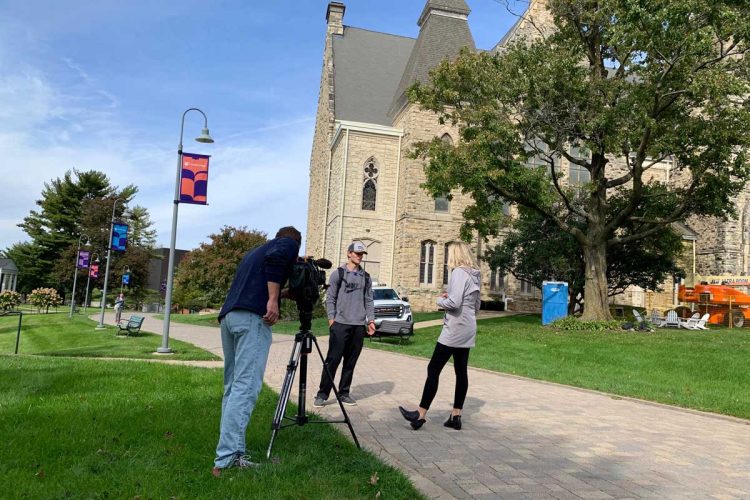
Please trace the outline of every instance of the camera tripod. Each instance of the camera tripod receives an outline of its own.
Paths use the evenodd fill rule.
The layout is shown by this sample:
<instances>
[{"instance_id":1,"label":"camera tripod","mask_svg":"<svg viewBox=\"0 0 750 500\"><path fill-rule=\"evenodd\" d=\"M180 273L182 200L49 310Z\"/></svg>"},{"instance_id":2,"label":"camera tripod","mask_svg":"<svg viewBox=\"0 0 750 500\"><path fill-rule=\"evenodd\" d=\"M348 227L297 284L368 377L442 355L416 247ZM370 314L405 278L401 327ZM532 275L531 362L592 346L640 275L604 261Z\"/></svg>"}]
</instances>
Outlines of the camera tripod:
<instances>
[{"instance_id":1,"label":"camera tripod","mask_svg":"<svg viewBox=\"0 0 750 500\"><path fill-rule=\"evenodd\" d=\"M281 429L295 425L302 426L306 424L321 423L347 423L356 447L361 448L348 415L342 403L332 375L325 361L315 336L310 331L309 322L301 321L301 329L295 336L295 341L288 365L286 374L283 382L272 425L272 434L266 457L270 459L272 449L276 436ZM307 364L307 357L312 351L313 342L323 365L324 372L331 382L333 391L345 419L336 421L310 420L306 412ZM299 380L298 409L297 414L290 417L285 414L294 381L295 374L298 368L300 372ZM292 421L285 425L281 425L284 419Z\"/></svg>"}]
</instances>

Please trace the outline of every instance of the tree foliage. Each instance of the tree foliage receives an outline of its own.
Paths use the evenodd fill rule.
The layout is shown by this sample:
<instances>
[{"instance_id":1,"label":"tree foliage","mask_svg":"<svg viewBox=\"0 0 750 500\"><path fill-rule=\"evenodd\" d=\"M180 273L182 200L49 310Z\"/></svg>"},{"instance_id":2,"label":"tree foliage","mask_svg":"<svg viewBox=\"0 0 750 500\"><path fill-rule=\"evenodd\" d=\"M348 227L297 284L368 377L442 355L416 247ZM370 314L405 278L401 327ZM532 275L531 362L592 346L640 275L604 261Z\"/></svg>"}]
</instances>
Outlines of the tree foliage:
<instances>
[{"instance_id":1,"label":"tree foliage","mask_svg":"<svg viewBox=\"0 0 750 500\"><path fill-rule=\"evenodd\" d=\"M48 278L49 270L42 258L43 248L31 242L21 242L11 245L5 252L6 256L14 261L18 270L18 275L16 289L21 293L27 294L33 290L51 282Z\"/></svg>"},{"instance_id":2,"label":"tree foliage","mask_svg":"<svg viewBox=\"0 0 750 500\"><path fill-rule=\"evenodd\" d=\"M88 231L96 233L108 233L111 214L95 226L87 226L82 223L91 203L95 200L109 200L109 211L111 212L113 200L118 197L126 203L136 194L137 187L130 185L121 190L111 185L107 176L103 172L71 170L62 176L44 184L40 199L36 203L39 208L30 212L19 225L32 241L16 244L6 251L14 260L19 268L19 289L26 291L39 286L52 286L70 289L73 281L74 257L79 235ZM61 264L61 255L69 253L71 257L69 263ZM102 240L106 242L106 235Z\"/></svg>"},{"instance_id":3,"label":"tree foliage","mask_svg":"<svg viewBox=\"0 0 750 500\"><path fill-rule=\"evenodd\" d=\"M58 178L44 184L41 199L37 201L38 210L32 210L19 226L25 230L32 241L15 244L6 250L7 256L15 261L19 269L18 290L27 293L36 287L53 286L59 289L71 290L75 272L78 272L78 284L87 279L87 270L76 270L76 253L81 235L81 250L88 250L101 261L100 278L92 282L94 287L103 283L112 217L129 225L128 246L125 252L111 252L109 291L119 289L124 268L130 267L131 281L127 288L138 302L148 279L148 266L155 240L155 234L147 209L137 205L127 212L127 205L137 193L137 189L133 184L121 189L112 185L104 173L92 170L84 172L74 170L66 172L62 178ZM83 301L84 295L79 287L76 299Z\"/></svg>"},{"instance_id":4,"label":"tree foliage","mask_svg":"<svg viewBox=\"0 0 750 500\"><path fill-rule=\"evenodd\" d=\"M503 199L536 211L575 239L582 251L586 265L586 319L608 319L606 274L608 254L612 249L656 236L669 224L694 215L726 218L734 215L733 198L741 192L750 174L747 152L750 141L750 69L746 55L750 33L750 7L746 2L681 0L654 2L610 0L549 0L554 26L551 34L513 44L500 54L463 52L455 61L445 62L433 70L431 84L411 87L410 99L439 114L439 120L459 125L461 141L452 146L437 139L417 145L414 154L428 159L426 188L434 195L458 188L472 195L476 203L465 212L464 236L476 228L483 234L495 234ZM562 160L586 169L591 177L580 206L573 203L557 168ZM650 180L657 159L674 158L677 168L670 186ZM543 168L527 168L524 162L533 155L547 163ZM571 146L591 152L586 158L571 154Z\"/></svg>"},{"instance_id":5,"label":"tree foliage","mask_svg":"<svg viewBox=\"0 0 750 500\"><path fill-rule=\"evenodd\" d=\"M561 231L554 222L527 208L520 207L519 216L510 223L510 228L501 243L490 249L486 257L490 267L504 273L511 273L514 277L527 281L540 288L544 280L558 280L567 282L569 286L569 312L573 313L578 307L582 307L585 296L585 270L584 257L580 246L571 234ZM672 227L668 226L651 238L614 247L609 254L607 275L609 297L622 293L630 286L637 286L647 290L661 291L663 282L668 278L685 275L678 262L684 249L681 237Z\"/></svg>"},{"instance_id":6,"label":"tree foliage","mask_svg":"<svg viewBox=\"0 0 750 500\"><path fill-rule=\"evenodd\" d=\"M267 235L262 232L241 227L223 226L219 233L209 235L210 242L201 244L199 248L188 253L178 267L175 277L174 301L184 307L212 306L216 307L221 305L225 299L241 259L247 252L260 246L267 241Z\"/></svg>"}]
</instances>

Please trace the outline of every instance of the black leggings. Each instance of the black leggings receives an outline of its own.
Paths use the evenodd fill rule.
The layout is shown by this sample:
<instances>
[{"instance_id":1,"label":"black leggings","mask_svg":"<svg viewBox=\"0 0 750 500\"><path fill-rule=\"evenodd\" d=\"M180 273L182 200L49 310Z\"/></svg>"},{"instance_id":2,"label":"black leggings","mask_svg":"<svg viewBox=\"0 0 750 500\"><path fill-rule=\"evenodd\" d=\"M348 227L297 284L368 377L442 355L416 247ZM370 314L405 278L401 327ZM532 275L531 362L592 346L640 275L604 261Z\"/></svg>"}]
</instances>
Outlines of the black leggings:
<instances>
[{"instance_id":1,"label":"black leggings","mask_svg":"<svg viewBox=\"0 0 750 500\"><path fill-rule=\"evenodd\" d=\"M456 384L454 398L453 408L462 409L468 389L468 375L467 371L469 354L470 348L459 348L446 346L438 342L435 347L433 354L427 369L428 374L423 391L420 407L429 409L438 389L440 373L451 356L453 356L454 369L456 377Z\"/></svg>"}]
</instances>

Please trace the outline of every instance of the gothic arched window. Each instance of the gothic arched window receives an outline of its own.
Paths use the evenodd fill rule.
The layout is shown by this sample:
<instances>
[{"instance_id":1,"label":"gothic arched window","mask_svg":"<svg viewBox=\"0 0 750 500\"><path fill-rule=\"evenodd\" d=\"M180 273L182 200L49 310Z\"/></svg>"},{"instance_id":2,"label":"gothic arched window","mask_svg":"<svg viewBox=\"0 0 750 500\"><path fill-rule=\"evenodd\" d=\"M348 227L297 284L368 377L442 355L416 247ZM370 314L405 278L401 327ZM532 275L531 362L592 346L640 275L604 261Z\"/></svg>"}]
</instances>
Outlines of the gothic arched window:
<instances>
[{"instance_id":1,"label":"gothic arched window","mask_svg":"<svg viewBox=\"0 0 750 500\"><path fill-rule=\"evenodd\" d=\"M363 179L362 202L362 210L369 210L373 211L376 209L377 187L379 172L379 168L376 161L372 156L365 163L363 169Z\"/></svg>"},{"instance_id":2,"label":"gothic arched window","mask_svg":"<svg viewBox=\"0 0 750 500\"><path fill-rule=\"evenodd\" d=\"M434 207L435 212L448 213L450 212L450 200L446 193L441 195L434 197L435 206ZM453 146L453 139L447 132L441 136L441 141L444 143Z\"/></svg>"},{"instance_id":3,"label":"gothic arched window","mask_svg":"<svg viewBox=\"0 0 750 500\"><path fill-rule=\"evenodd\" d=\"M433 278L435 259L435 241L427 240L421 243L420 256L420 284L428 285L433 284Z\"/></svg>"}]
</instances>

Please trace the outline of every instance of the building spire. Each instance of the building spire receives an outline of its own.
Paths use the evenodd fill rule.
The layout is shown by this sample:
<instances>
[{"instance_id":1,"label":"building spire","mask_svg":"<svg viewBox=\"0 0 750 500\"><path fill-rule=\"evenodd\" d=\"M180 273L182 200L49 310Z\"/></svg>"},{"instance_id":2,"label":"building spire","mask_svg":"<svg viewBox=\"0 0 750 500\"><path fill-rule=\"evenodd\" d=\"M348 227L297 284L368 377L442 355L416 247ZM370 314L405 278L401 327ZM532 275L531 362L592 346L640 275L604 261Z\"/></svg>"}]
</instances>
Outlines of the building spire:
<instances>
[{"instance_id":1,"label":"building spire","mask_svg":"<svg viewBox=\"0 0 750 500\"><path fill-rule=\"evenodd\" d=\"M396 92L389 114L392 120L408 102L405 93L408 87L415 82L426 83L429 79L429 71L446 59L454 59L465 46L475 51L475 44L469 28L467 19L470 12L469 8L464 0L428 0L418 20L420 31Z\"/></svg>"}]
</instances>

